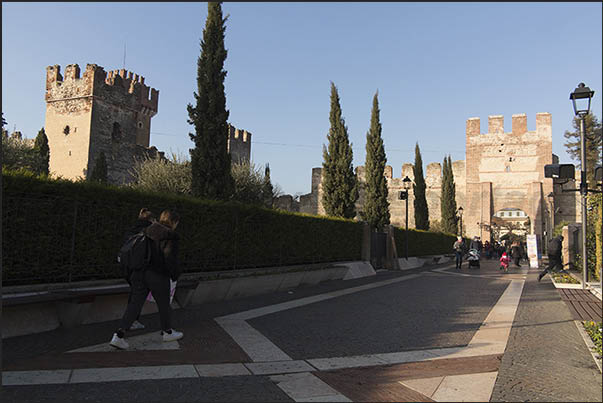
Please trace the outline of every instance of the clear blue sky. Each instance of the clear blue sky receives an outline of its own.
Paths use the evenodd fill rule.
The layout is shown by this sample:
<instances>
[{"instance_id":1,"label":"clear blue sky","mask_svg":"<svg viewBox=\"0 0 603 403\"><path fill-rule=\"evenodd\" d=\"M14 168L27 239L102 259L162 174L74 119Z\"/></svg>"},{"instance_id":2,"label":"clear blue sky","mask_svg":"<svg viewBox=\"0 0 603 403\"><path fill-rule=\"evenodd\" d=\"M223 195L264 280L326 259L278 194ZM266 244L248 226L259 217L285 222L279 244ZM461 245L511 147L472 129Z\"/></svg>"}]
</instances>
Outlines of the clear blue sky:
<instances>
[{"instance_id":1,"label":"clear blue sky","mask_svg":"<svg viewBox=\"0 0 603 403\"><path fill-rule=\"evenodd\" d=\"M505 131L511 131L511 114L527 113L528 130L535 130L536 112L551 112L553 124L553 152L566 162L571 162L564 149L563 131L570 129L573 115L569 94L581 81L596 91L592 111L602 119L602 3L223 3L223 13L228 15L225 43L228 50L225 85L231 124L253 133L252 160L257 164L270 163L272 179L287 194L310 192L311 168L322 165L322 149L329 128L330 80L338 86L343 113L354 148L354 166L364 165L366 140L373 94L378 89L386 155L398 178L403 163L414 161L414 143L419 141L424 163L441 162L448 153L453 160L464 159L466 118L480 117L482 132L487 132L487 115L505 115ZM160 90L159 113L152 119L151 142L161 150L187 153L191 145L186 108L196 90L196 63L207 12L207 3L2 3L2 109L10 131L15 127L31 139L45 123L45 69L48 65L78 63L83 70L87 63L95 63L109 70L123 68L124 41L127 45L126 69L145 76L147 84Z\"/></svg>"}]
</instances>

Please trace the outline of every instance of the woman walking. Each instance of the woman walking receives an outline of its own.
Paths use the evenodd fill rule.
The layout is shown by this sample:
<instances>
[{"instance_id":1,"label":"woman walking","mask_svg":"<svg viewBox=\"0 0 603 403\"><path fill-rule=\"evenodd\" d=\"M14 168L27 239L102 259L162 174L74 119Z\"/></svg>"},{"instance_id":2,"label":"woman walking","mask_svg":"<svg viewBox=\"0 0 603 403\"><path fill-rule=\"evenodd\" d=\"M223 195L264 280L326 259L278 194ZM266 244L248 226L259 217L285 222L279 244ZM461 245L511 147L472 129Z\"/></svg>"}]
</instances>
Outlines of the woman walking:
<instances>
[{"instance_id":1,"label":"woman walking","mask_svg":"<svg viewBox=\"0 0 603 403\"><path fill-rule=\"evenodd\" d=\"M117 330L113 335L110 345L120 349L128 349L129 345L124 338L126 329L130 327L139 314L150 290L157 304L160 316L162 339L166 342L178 340L183 337L183 333L172 329L170 299L170 277L175 282L180 274L180 270L177 257L179 235L174 231L179 224L179 214L165 209L161 214L158 222L153 223L144 230L144 234L151 240L151 261L149 266L139 271L133 271L130 276L131 292L131 298Z\"/></svg>"}]
</instances>

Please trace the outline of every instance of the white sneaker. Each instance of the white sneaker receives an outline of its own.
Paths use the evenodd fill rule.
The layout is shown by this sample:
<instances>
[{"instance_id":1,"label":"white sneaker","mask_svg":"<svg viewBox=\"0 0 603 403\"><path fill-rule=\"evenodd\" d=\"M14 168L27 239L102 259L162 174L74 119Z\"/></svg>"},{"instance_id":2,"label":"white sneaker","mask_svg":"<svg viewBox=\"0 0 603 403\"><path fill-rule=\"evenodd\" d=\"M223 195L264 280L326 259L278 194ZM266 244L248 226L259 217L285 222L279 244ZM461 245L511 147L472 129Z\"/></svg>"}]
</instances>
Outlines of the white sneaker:
<instances>
[{"instance_id":1,"label":"white sneaker","mask_svg":"<svg viewBox=\"0 0 603 403\"><path fill-rule=\"evenodd\" d=\"M167 333L162 331L162 337L164 342L169 342L178 340L182 338L184 333L171 329L172 331L171 333Z\"/></svg>"},{"instance_id":2,"label":"white sneaker","mask_svg":"<svg viewBox=\"0 0 603 403\"><path fill-rule=\"evenodd\" d=\"M124 338L120 338L117 334L118 333L114 333L110 345L116 348L125 350L129 348L129 344L126 342Z\"/></svg>"},{"instance_id":3,"label":"white sneaker","mask_svg":"<svg viewBox=\"0 0 603 403\"><path fill-rule=\"evenodd\" d=\"M130 327L129 330L135 330L144 329L145 327L142 323L137 320L135 320Z\"/></svg>"}]
</instances>

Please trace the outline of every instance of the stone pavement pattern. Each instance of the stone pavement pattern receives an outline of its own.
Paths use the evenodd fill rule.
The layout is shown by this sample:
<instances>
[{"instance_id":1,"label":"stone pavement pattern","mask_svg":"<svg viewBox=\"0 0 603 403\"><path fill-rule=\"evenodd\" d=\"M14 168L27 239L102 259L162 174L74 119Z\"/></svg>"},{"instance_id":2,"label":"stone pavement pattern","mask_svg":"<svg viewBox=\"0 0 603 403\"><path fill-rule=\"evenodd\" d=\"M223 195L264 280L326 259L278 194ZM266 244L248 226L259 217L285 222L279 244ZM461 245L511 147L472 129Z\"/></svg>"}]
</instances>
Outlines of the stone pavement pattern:
<instances>
[{"instance_id":1,"label":"stone pavement pattern","mask_svg":"<svg viewBox=\"0 0 603 403\"><path fill-rule=\"evenodd\" d=\"M60 374L62 384L48 385L3 386L3 401L41 401L56 400L68 395L77 401L448 401L458 401L469 396L478 401L488 400L493 387L492 401L510 399L497 397L496 393L510 391L523 400L560 400L545 389L559 383L555 376L542 378L541 389L514 389L513 367L502 365L510 352L525 354L517 328L512 328L504 357L495 342L490 348L478 334L491 334L498 327L511 327L499 316L491 314L502 293L508 294L510 281L523 283L525 272L499 273L494 262L484 262L480 270L456 272L448 269L423 268L406 272L380 272L376 277L328 283L287 292L211 304L175 311L177 327L185 331L185 338L178 342L177 350L157 351L66 352L108 342L116 322L84 326L70 331L58 330L42 334L4 340L3 371L70 368ZM600 376L573 322L559 319L559 306L550 306L546 324L539 315L525 317L519 328L549 326L552 332L567 332L569 328L556 329L561 325L572 325L575 337L569 345L580 357L583 372L576 372L574 366L561 364L565 372L556 371L558 361L571 361L575 358L566 351L554 360L548 352L533 353L526 363L537 369L555 362L549 373L575 381L576 376L583 376L586 390L564 389L566 400L591 401L593 386L601 388ZM293 360L269 363L254 362L248 353L255 346L244 339L240 345L217 319L254 311L264 312L239 322L251 328L266 343L289 354ZM552 285L543 281L528 293L524 290L520 307L543 310L532 294L547 290L543 302L564 305ZM131 333L151 338L159 319L156 314L142 318L148 329ZM294 303L305 298L316 299L314 303L272 311L267 308ZM178 374L170 379L146 379L155 369ZM560 349L555 338L548 338L551 349ZM540 372L524 373L527 381ZM132 380L116 381L118 375ZM521 316L519 308L514 320ZM566 334L562 341L573 337Z\"/></svg>"},{"instance_id":2,"label":"stone pavement pattern","mask_svg":"<svg viewBox=\"0 0 603 403\"><path fill-rule=\"evenodd\" d=\"M538 270L530 269L509 340L501 365L497 381L494 388L491 401L567 401L602 402L602 382L601 375L576 328L572 315L547 275L539 284L537 280Z\"/></svg>"}]
</instances>

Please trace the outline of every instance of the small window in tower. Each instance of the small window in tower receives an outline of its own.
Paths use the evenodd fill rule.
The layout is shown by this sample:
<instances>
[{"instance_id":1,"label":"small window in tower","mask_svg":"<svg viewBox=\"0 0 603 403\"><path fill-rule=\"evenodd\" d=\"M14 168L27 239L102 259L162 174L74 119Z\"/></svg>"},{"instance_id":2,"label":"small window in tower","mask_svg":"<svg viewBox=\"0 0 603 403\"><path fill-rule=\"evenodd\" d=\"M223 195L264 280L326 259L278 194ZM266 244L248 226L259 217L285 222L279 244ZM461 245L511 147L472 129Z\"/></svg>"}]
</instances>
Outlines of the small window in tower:
<instances>
[{"instance_id":1,"label":"small window in tower","mask_svg":"<svg viewBox=\"0 0 603 403\"><path fill-rule=\"evenodd\" d=\"M69 156L71 156L71 151L69 151Z\"/></svg>"},{"instance_id":2,"label":"small window in tower","mask_svg":"<svg viewBox=\"0 0 603 403\"><path fill-rule=\"evenodd\" d=\"M74 127L73 132L76 133L77 131L77 127Z\"/></svg>"},{"instance_id":3,"label":"small window in tower","mask_svg":"<svg viewBox=\"0 0 603 403\"><path fill-rule=\"evenodd\" d=\"M67 135L70 133L70 129L69 125L66 125L63 131L64 134Z\"/></svg>"},{"instance_id":4,"label":"small window in tower","mask_svg":"<svg viewBox=\"0 0 603 403\"><path fill-rule=\"evenodd\" d=\"M143 128L143 123L139 121L138 124L138 128L141 129Z\"/></svg>"},{"instance_id":5,"label":"small window in tower","mask_svg":"<svg viewBox=\"0 0 603 403\"><path fill-rule=\"evenodd\" d=\"M510 172L510 166L506 166L505 169L506 172Z\"/></svg>"}]
</instances>

